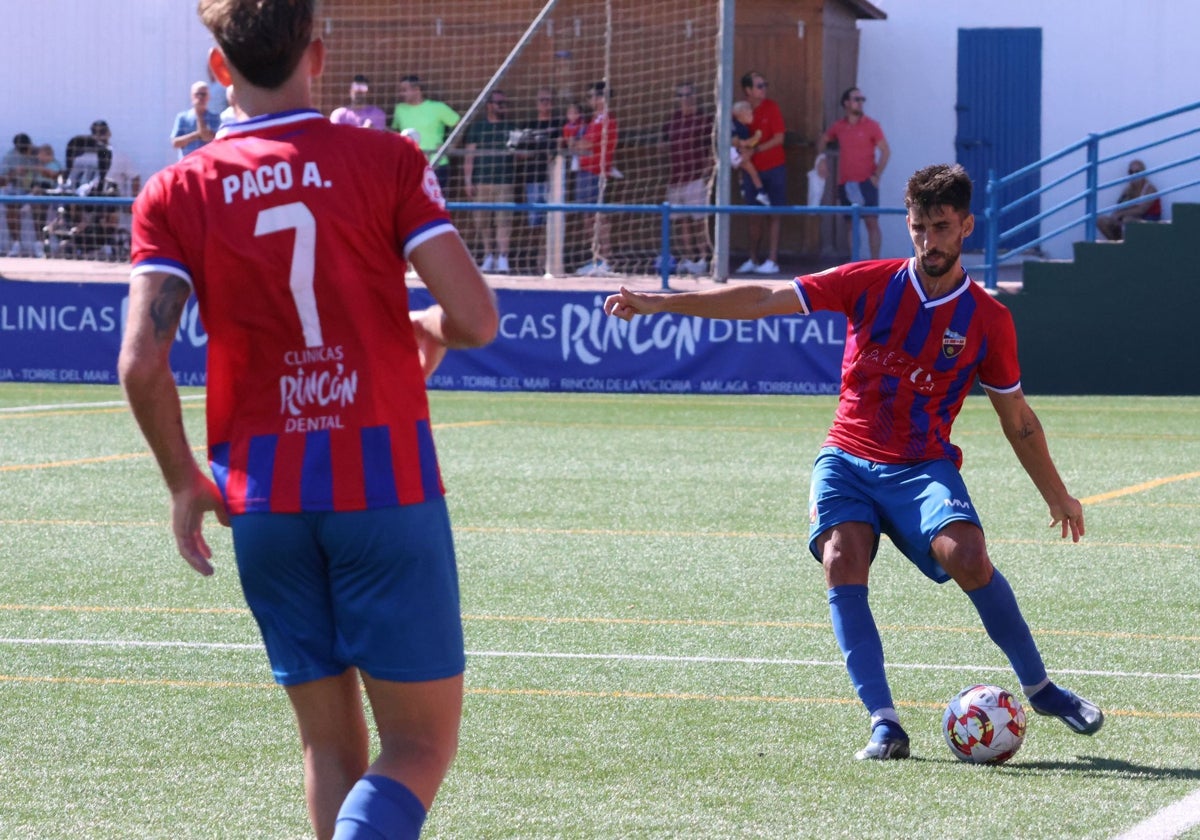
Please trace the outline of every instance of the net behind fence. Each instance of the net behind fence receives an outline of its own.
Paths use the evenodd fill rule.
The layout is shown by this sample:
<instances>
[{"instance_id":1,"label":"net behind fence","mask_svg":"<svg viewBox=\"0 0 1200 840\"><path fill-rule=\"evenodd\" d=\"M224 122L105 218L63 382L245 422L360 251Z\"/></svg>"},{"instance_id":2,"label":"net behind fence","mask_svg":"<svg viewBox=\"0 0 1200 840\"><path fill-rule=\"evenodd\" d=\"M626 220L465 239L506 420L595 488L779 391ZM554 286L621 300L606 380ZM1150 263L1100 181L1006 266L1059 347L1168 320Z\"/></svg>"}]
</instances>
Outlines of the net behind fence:
<instances>
[{"instance_id":1,"label":"net behind fence","mask_svg":"<svg viewBox=\"0 0 1200 840\"><path fill-rule=\"evenodd\" d=\"M447 137L453 139L438 170L448 201L564 200L619 205L661 204L671 192L672 203L708 203L713 169L713 115L718 48L719 6L684 0L417 0L401 3L374 0L324 0L322 30L330 55L317 91L317 106L327 113L349 104L355 76L365 77L368 91L356 88L357 105L373 104L383 112L391 129L416 127L422 147L433 153ZM659 218L647 214L582 212L546 215L526 212L456 211L456 222L473 251L492 271L505 266L514 273L541 274L548 262L568 274L594 267L619 272L649 272L655 269L660 240ZM675 255L693 263L709 252L710 221L699 218L676 222ZM427 104L440 101L448 110Z\"/></svg>"}]
</instances>

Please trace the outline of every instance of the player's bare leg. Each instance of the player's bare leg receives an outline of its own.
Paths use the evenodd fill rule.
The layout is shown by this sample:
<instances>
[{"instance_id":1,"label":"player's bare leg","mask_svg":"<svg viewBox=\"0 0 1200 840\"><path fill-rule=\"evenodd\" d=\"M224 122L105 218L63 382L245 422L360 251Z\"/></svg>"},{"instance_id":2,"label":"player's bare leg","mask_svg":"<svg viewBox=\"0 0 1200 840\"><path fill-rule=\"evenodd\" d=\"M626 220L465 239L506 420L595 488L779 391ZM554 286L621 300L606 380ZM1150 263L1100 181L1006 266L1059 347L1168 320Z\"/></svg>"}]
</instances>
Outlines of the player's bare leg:
<instances>
[{"instance_id":1,"label":"player's bare leg","mask_svg":"<svg viewBox=\"0 0 1200 840\"><path fill-rule=\"evenodd\" d=\"M310 819L317 838L327 840L333 836L336 817L346 795L367 770L369 758L368 732L363 712L362 697L357 669L351 668L339 675L285 687L296 715L303 750L306 796Z\"/></svg>"},{"instance_id":2,"label":"player's bare leg","mask_svg":"<svg viewBox=\"0 0 1200 840\"><path fill-rule=\"evenodd\" d=\"M385 775L402 783L417 796L428 811L457 751L463 692L463 675L432 681L408 683L374 679L364 674L363 678L381 742L381 753L368 769L368 773Z\"/></svg>"}]
</instances>

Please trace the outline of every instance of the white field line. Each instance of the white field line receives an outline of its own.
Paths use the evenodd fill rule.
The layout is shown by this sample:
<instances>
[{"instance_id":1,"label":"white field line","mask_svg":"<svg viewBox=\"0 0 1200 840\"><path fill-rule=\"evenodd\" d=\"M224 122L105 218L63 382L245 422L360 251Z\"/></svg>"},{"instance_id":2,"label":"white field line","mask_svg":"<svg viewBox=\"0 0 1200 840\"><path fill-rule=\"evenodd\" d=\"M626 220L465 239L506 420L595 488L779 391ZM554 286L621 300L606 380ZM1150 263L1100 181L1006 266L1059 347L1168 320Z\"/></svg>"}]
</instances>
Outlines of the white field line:
<instances>
[{"instance_id":1,"label":"white field line","mask_svg":"<svg viewBox=\"0 0 1200 840\"><path fill-rule=\"evenodd\" d=\"M127 404L124 400L112 401L50 404L25 406L15 406L0 408L0 414L9 413L23 413L27 412L103 408L125 407ZM181 402L204 400L205 395L184 395L180 397Z\"/></svg>"},{"instance_id":2,"label":"white field line","mask_svg":"<svg viewBox=\"0 0 1200 840\"><path fill-rule=\"evenodd\" d=\"M1114 838L1114 840L1166 840L1177 837L1187 830L1200 824L1200 789L1179 801L1164 808L1155 814Z\"/></svg>"},{"instance_id":3,"label":"white field line","mask_svg":"<svg viewBox=\"0 0 1200 840\"><path fill-rule=\"evenodd\" d=\"M747 657L682 656L647 654L547 652L541 651L467 651L469 657L494 658L552 659L684 664L714 664L759 665L790 667L828 667L841 669L845 667L841 660L815 660ZM112 647L117 648L164 648L210 650L262 650L261 644L131 640L6 638L0 638L0 645ZM1200 673L1193 674L1065 669L1054 669L1053 674L1139 679L1200 680ZM940 670L1007 673L1008 667L994 666L911 663L888 663L887 668L901 670Z\"/></svg>"}]
</instances>

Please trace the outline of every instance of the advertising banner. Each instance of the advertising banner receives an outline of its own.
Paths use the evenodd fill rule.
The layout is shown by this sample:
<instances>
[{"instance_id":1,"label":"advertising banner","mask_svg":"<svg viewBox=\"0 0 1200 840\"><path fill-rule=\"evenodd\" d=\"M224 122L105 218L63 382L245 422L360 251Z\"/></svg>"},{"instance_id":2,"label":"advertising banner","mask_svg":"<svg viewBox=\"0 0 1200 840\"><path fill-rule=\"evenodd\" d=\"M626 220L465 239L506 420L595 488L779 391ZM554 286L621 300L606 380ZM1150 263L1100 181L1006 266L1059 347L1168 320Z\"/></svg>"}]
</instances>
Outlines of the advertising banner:
<instances>
[{"instance_id":1,"label":"advertising banner","mask_svg":"<svg viewBox=\"0 0 1200 840\"><path fill-rule=\"evenodd\" d=\"M625 322L603 314L604 292L498 290L501 318L498 340L485 349L449 352L430 382L431 389L459 390L757 394L837 394L846 320L841 315L781 316L755 321L710 320L666 314ZM128 301L126 284L0 281L0 381L117 384L116 362ZM178 385L203 386L206 337L194 298L187 303L171 360ZM428 306L433 301L423 286L410 289L413 309Z\"/></svg>"}]
</instances>

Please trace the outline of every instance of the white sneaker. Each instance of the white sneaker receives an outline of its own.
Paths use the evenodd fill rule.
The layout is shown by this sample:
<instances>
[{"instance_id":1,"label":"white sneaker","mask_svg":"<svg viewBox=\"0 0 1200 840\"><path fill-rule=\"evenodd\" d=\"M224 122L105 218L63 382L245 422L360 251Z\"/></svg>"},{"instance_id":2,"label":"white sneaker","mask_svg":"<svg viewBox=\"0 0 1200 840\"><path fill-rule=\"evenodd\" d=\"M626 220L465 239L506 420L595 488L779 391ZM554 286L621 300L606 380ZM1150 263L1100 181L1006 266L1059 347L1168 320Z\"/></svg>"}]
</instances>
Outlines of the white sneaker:
<instances>
[{"instance_id":1,"label":"white sneaker","mask_svg":"<svg viewBox=\"0 0 1200 840\"><path fill-rule=\"evenodd\" d=\"M495 257L490 253L485 256L483 261L480 265L480 270L485 273L494 271L496 266Z\"/></svg>"},{"instance_id":2,"label":"white sneaker","mask_svg":"<svg viewBox=\"0 0 1200 840\"><path fill-rule=\"evenodd\" d=\"M506 274L510 273L510 268L508 260L506 256L502 255L497 258L495 264L495 273Z\"/></svg>"},{"instance_id":3,"label":"white sneaker","mask_svg":"<svg viewBox=\"0 0 1200 840\"><path fill-rule=\"evenodd\" d=\"M707 273L708 269L707 261L703 258L696 260L681 260L679 264L680 272L693 275L702 275Z\"/></svg>"},{"instance_id":4,"label":"white sneaker","mask_svg":"<svg viewBox=\"0 0 1200 840\"><path fill-rule=\"evenodd\" d=\"M753 259L748 259L737 268L735 273L753 273L758 271L758 264L753 261Z\"/></svg>"},{"instance_id":5,"label":"white sneaker","mask_svg":"<svg viewBox=\"0 0 1200 840\"><path fill-rule=\"evenodd\" d=\"M781 272L780 268L777 263L770 259L768 259L754 269L754 272L760 274L776 274Z\"/></svg>"},{"instance_id":6,"label":"white sneaker","mask_svg":"<svg viewBox=\"0 0 1200 840\"><path fill-rule=\"evenodd\" d=\"M771 206L771 202L769 196L763 191L759 191L755 197L757 202L762 205L767 206Z\"/></svg>"}]
</instances>

